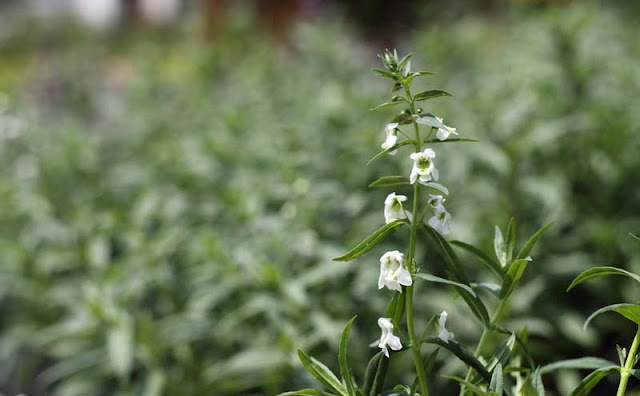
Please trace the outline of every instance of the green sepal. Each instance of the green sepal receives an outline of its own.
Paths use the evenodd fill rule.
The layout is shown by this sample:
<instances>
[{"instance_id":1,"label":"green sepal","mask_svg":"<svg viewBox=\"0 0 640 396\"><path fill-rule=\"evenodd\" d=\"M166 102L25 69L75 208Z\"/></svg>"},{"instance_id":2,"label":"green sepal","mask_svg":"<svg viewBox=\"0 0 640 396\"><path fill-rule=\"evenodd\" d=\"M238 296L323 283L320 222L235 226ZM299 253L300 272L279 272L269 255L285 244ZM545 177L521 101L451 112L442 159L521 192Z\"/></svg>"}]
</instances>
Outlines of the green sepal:
<instances>
[{"instance_id":1,"label":"green sepal","mask_svg":"<svg viewBox=\"0 0 640 396\"><path fill-rule=\"evenodd\" d=\"M484 264L501 279L504 279L505 274L500 264L481 251L481 250L469 244L459 241L455 240L450 242L453 245L459 247L475 256L480 262Z\"/></svg>"},{"instance_id":2,"label":"green sepal","mask_svg":"<svg viewBox=\"0 0 640 396\"><path fill-rule=\"evenodd\" d=\"M423 91L416 94L413 98L414 102L422 101L438 97L447 96L452 96L451 94L445 91L439 90L429 90L427 91Z\"/></svg>"},{"instance_id":3,"label":"green sepal","mask_svg":"<svg viewBox=\"0 0 640 396\"><path fill-rule=\"evenodd\" d=\"M408 178L403 176L385 176L376 180L368 185L369 188L382 188L400 186L409 186L410 182Z\"/></svg>"},{"instance_id":4,"label":"green sepal","mask_svg":"<svg viewBox=\"0 0 640 396\"><path fill-rule=\"evenodd\" d=\"M572 288L585 281L593 278L610 275L620 275L628 277L640 283L640 276L625 270L619 268L606 266L604 267L597 267L591 268L583 272L574 279L567 289L567 291L571 290Z\"/></svg>"},{"instance_id":5,"label":"green sepal","mask_svg":"<svg viewBox=\"0 0 640 396\"><path fill-rule=\"evenodd\" d=\"M341 396L349 396L344 386L328 367L316 359L308 355L301 350L298 350L298 355L301 362L307 371L311 374L324 386L331 391L336 393Z\"/></svg>"},{"instance_id":6,"label":"green sepal","mask_svg":"<svg viewBox=\"0 0 640 396\"><path fill-rule=\"evenodd\" d=\"M636 304L623 303L619 304L614 304L603 307L597 310L590 315L585 322L583 327L585 330L592 319L599 315L603 313L612 311L617 313L640 326L640 305Z\"/></svg>"},{"instance_id":7,"label":"green sepal","mask_svg":"<svg viewBox=\"0 0 640 396\"><path fill-rule=\"evenodd\" d=\"M396 80L396 77L394 73L387 70L386 70L374 68L371 70L373 71L381 76L392 79Z\"/></svg>"},{"instance_id":8,"label":"green sepal","mask_svg":"<svg viewBox=\"0 0 640 396\"><path fill-rule=\"evenodd\" d=\"M411 139L407 139L397 143L392 147L388 149L386 149L380 152L373 157L368 161L366 165L368 165L377 159L391 152L396 150L400 147L402 147L409 144L415 144L415 140Z\"/></svg>"},{"instance_id":9,"label":"green sepal","mask_svg":"<svg viewBox=\"0 0 640 396\"><path fill-rule=\"evenodd\" d=\"M422 341L426 343L438 345L448 350L470 367L474 369L488 384L491 380L491 374L479 360L475 357L473 353L452 339L446 342L437 337L428 337Z\"/></svg>"},{"instance_id":10,"label":"green sepal","mask_svg":"<svg viewBox=\"0 0 640 396\"><path fill-rule=\"evenodd\" d=\"M601 368L594 371L584 378L580 383L568 396L586 396L602 379L611 374L620 371L620 367L616 366L610 366Z\"/></svg>"},{"instance_id":11,"label":"green sepal","mask_svg":"<svg viewBox=\"0 0 640 396\"><path fill-rule=\"evenodd\" d=\"M342 333L340 342L339 349L338 357L341 375L344 383L345 383L349 396L356 396L356 387L353 382L350 370L348 365L347 354L349 334L351 327L357 316L353 316L346 325Z\"/></svg>"},{"instance_id":12,"label":"green sepal","mask_svg":"<svg viewBox=\"0 0 640 396\"><path fill-rule=\"evenodd\" d=\"M408 223L407 220L396 220L396 221L386 224L365 239L344 255L333 259L333 261L349 261L361 256L372 249L389 235L402 226Z\"/></svg>"}]
</instances>

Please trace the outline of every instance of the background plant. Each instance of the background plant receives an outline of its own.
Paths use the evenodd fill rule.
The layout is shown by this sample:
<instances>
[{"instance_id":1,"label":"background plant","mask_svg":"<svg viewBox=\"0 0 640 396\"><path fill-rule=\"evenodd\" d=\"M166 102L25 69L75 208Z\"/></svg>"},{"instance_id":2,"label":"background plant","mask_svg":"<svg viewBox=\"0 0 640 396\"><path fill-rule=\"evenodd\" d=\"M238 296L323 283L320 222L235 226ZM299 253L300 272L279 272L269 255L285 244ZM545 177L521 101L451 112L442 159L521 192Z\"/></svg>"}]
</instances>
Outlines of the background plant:
<instances>
[{"instance_id":1,"label":"background plant","mask_svg":"<svg viewBox=\"0 0 640 396\"><path fill-rule=\"evenodd\" d=\"M215 388L219 394L271 394L314 384L297 363L296 348L304 348L337 371L338 335L346 319L358 313L358 322L374 323L387 302L375 293L376 273L329 261L379 224L385 191L367 191L366 181L404 170L405 162L364 165L378 148L385 114L366 113L387 88L368 74L375 55L348 29L333 23L301 27L292 44L296 55L285 60L253 32L245 15L233 15L228 34L214 47L199 41L192 25L172 32L147 32L136 37L115 35L97 45L98 37L66 26L51 28L14 18L2 25L0 58L1 201L0 350L0 390L6 393L48 394L128 394L141 390L193 395ZM414 62L439 69L432 82L457 94L442 107L434 101L432 110L483 143L458 146L454 162L444 146L439 165L448 170L454 237L492 251L494 222L504 227L512 216L518 219L518 235L530 235L542 225L555 220L520 288L512 297L504 327L528 327L530 350L540 365L584 353L617 360L608 339L631 340L632 329L598 320L583 333L581 324L588 312L613 301L636 301L637 291L632 284L590 283L565 296L566 284L588 265L610 263L638 273L637 249L625 235L639 226L636 184L638 135L637 103L639 54L634 10L623 3L576 2L565 6L517 6L500 15L451 14L451 8L430 8L426 26L405 36L403 45L419 54ZM107 333L125 333L133 322L131 372L123 376L108 356ZM463 311L464 306L445 287L433 289L430 300L415 301L420 312ZM544 377L546 386L566 395L582 377L566 369ZM452 323L457 339L472 345L481 331L473 318L457 317ZM370 349L355 343L349 355L356 373L364 371ZM492 274L461 253L466 269L476 279L491 280ZM367 341L379 337L378 329L356 328L352 336ZM418 253L420 262L436 262L435 249ZM389 375L398 382L410 382L400 367ZM594 391L606 394L613 386L605 380ZM94 351L77 361L78 351ZM439 387L452 382L435 377ZM434 370L453 371L439 363ZM379 251L396 245L393 239Z\"/></svg>"}]
</instances>

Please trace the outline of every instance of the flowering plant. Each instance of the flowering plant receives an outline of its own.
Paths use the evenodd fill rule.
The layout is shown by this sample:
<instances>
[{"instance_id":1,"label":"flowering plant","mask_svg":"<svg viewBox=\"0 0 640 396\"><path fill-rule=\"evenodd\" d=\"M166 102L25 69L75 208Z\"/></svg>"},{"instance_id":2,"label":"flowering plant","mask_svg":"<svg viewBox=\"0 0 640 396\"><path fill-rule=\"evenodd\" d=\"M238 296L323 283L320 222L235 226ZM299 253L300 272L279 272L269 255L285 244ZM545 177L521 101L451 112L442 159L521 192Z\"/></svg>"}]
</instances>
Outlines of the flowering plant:
<instances>
[{"instance_id":1,"label":"flowering plant","mask_svg":"<svg viewBox=\"0 0 640 396\"><path fill-rule=\"evenodd\" d=\"M527 267L533 260L529 254L551 224L544 225L516 251L516 223L511 219L504 233L496 225L494 241L495 259L469 243L444 238L452 231L450 224L451 215L444 205L449 189L440 182L440 173L435 164L436 151L432 146L443 143L476 141L459 137L457 130L444 124L442 119L416 106L419 102L451 95L443 90L428 90L413 94L411 88L415 78L435 74L427 71L412 72L410 68L410 54L400 59L396 52L387 51L380 56L385 69L373 69L376 73L392 81L395 94L390 101L377 106L373 110L402 106L403 110L396 114L385 127L386 139L382 145L383 151L374 156L370 162L396 153L405 147L413 149L404 160L407 165L407 174L384 176L368 185L373 188L408 189L406 196L391 192L384 201L385 224L336 261L350 261L366 254L389 236L402 228L409 228L409 242L404 254L398 250L388 251L381 256L378 288L393 292L386 310L377 321L382 335L372 346L380 349L370 360L360 385L353 374L347 358L349 335L355 316L347 324L342 333L338 356L341 380L326 366L300 350L299 357L306 369L325 386L326 391L308 389L280 394L284 396L308 395L331 396L421 395L440 394L430 379L441 350L446 350L466 365L466 376L444 375L459 384L459 395L499 396L503 395L544 396L543 376L561 368L597 368L596 372L583 380L570 396L586 395L606 373L618 370L621 374L621 387L625 386L637 358L635 354L640 342L640 335L636 338L628 356L624 367L613 366L593 358L588 358L559 362L542 367L536 364L528 350L526 328L515 330L504 327L503 321L510 297L515 291ZM419 333L415 322L414 291L415 283L418 279L452 287L482 326L481 336L473 352L458 341L446 326L449 315L445 310L439 314L418 314L430 318ZM412 383L385 387L389 365L409 350L415 367L415 376ZM495 276L497 283L471 282L456 251L461 250L471 255ZM428 247L436 247L440 257L437 263L417 263L416 248L419 237L424 239ZM613 310L639 323L640 312L628 307L606 307L596 313ZM440 277L426 271L435 272L434 264L440 264L447 277ZM587 271L571 287L595 275ZM491 311L488 307L487 294L497 301ZM597 274L610 274L612 270L603 269ZM405 211L404 203L410 204L412 211ZM433 211L433 216L425 220L426 212ZM453 313L454 325L456 316L465 313ZM414 161L409 172L409 161ZM423 199L425 190L430 194ZM616 274L629 275L616 270Z\"/></svg>"}]
</instances>

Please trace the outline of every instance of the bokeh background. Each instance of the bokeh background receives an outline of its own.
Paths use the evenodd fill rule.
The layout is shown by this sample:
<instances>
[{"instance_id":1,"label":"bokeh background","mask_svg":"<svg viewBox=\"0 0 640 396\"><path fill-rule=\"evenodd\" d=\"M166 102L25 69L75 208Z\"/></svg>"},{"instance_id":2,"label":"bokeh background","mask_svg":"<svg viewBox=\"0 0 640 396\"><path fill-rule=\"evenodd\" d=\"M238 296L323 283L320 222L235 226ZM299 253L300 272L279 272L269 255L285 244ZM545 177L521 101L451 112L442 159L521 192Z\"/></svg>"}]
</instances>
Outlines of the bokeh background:
<instances>
[{"instance_id":1,"label":"bokeh background","mask_svg":"<svg viewBox=\"0 0 640 396\"><path fill-rule=\"evenodd\" d=\"M335 369L339 333L350 316L358 314L349 355L357 376L375 350L367 346L380 335L376 322L391 294L377 290L378 254L406 241L401 233L354 263L330 261L383 223L382 202L389 191L369 190L367 184L381 175L407 174L410 164L404 153L364 165L378 151L393 110L366 111L390 97L389 85L369 70L380 65L375 55L388 47L415 53L413 67L439 73L420 82L421 86L447 90L455 96L430 101L427 107L463 135L482 142L439 146L438 163L443 183L450 187L448 207L453 216L453 238L479 244L490 254L495 223L503 227L515 216L520 244L543 223L555 222L532 255L534 260L511 302L506 328L529 328L532 352L540 365L561 359L590 355L617 360L614 344L629 345L635 326L610 314L583 331L582 322L592 310L609 303L638 301L640 289L629 280L611 278L564 292L573 275L593 265L614 265L640 272L640 245L627 235L640 229L640 4L636 1L379 0L233 1L145 0L1 0L0 9L0 393L50 396L271 395L315 384L296 359L296 349L303 348ZM429 284L417 291L418 324L446 308L456 339L472 347L482 327L449 289ZM568 371L544 377L549 391L564 396L585 373ZM429 245L422 245L419 255L421 268L442 275L440 260ZM473 280L496 281L471 257L461 255ZM456 359L442 352L437 365L438 375L463 369ZM394 366L389 381L410 382L410 361ZM455 388L437 375L433 380L444 394ZM612 383L604 382L593 394L612 394Z\"/></svg>"}]
</instances>

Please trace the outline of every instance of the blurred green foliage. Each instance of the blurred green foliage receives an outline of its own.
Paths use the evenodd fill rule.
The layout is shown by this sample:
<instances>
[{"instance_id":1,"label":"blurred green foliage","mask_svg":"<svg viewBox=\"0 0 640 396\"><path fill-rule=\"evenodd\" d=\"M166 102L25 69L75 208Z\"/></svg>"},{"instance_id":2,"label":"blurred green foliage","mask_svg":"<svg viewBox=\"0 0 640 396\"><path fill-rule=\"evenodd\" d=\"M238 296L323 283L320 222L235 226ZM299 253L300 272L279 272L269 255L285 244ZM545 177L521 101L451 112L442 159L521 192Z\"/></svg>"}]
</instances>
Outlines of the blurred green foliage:
<instances>
[{"instance_id":1,"label":"blurred green foliage","mask_svg":"<svg viewBox=\"0 0 640 396\"><path fill-rule=\"evenodd\" d=\"M384 139L385 113L366 112L387 96L383 83L368 70L377 65L374 53L343 28L331 23L300 26L287 51L261 39L245 20L237 17L224 37L214 43L201 42L192 28L99 38L71 28L49 30L24 24L1 43L0 82L0 381L0 391L45 395L268 395L313 384L297 361L297 347L334 364L340 329L356 313L350 357L359 373L374 352L364 347L379 335L375 323L388 295L376 289L378 259L375 251L351 264L330 261L383 222L382 203L387 191L367 191L366 184L382 174L408 173L409 161L400 156L365 165ZM640 272L640 254L626 233L640 230L639 150L640 29L632 14L588 2L535 10L517 9L497 20L469 17L433 24L429 20L400 46L417 53L415 63L440 73L427 83L455 94L453 98L433 100L430 110L466 136L482 140L454 148L439 146L438 167L451 192L448 206L454 217L453 237L491 247L494 222L504 227L512 215L517 219L519 235L528 235L547 221L556 222L533 255L532 269L510 306L510 327L528 326L539 363L585 355L605 355L613 342L628 343L632 330L613 322L596 321L587 333L580 328L586 313L606 302L638 300L634 285L598 282L563 293L572 276L589 266L612 264ZM429 285L428 299L416 302L421 321L446 308L451 325L460 340L476 340L481 327L446 288ZM577 381L577 373L559 373L556 387L561 395ZM438 275L438 263L427 249L418 263ZM472 258L464 256L475 278L490 277ZM462 367L443 356L437 367L446 374ZM394 367L395 376L404 380L403 367Z\"/></svg>"}]
</instances>

